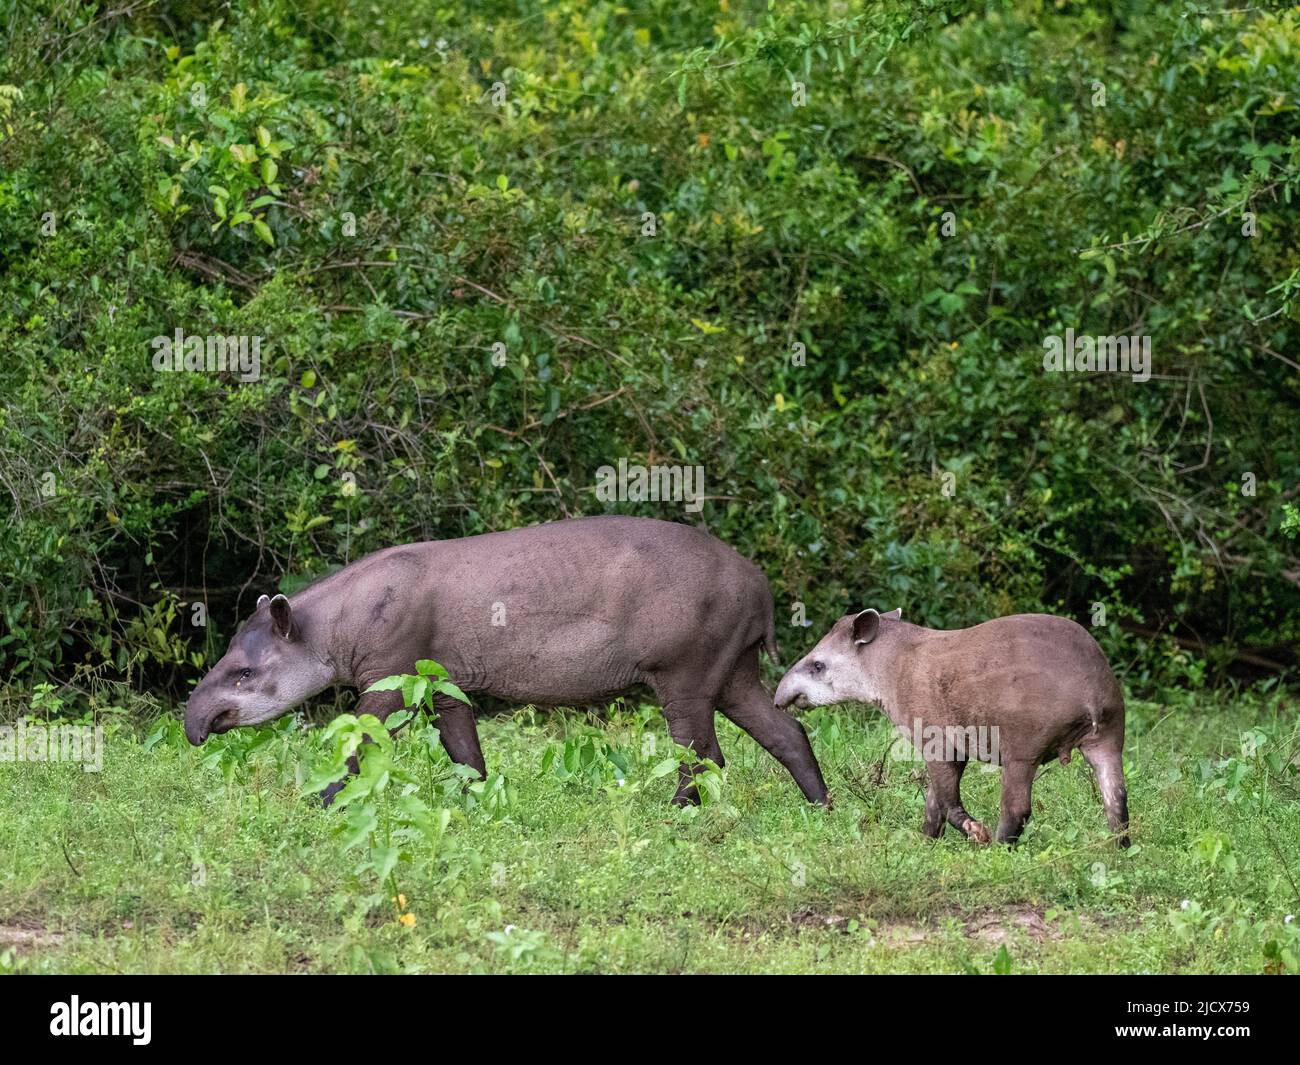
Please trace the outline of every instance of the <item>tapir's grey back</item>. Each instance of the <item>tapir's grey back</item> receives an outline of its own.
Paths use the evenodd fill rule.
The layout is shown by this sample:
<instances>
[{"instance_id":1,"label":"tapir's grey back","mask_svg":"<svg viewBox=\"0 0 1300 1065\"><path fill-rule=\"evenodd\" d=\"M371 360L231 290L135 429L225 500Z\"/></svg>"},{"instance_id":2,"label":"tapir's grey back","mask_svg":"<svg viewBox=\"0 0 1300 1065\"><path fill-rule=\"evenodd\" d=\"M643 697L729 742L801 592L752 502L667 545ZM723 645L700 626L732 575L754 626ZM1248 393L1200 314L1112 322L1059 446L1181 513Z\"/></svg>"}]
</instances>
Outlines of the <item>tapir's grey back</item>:
<instances>
[{"instance_id":1,"label":"tapir's grey back","mask_svg":"<svg viewBox=\"0 0 1300 1065\"><path fill-rule=\"evenodd\" d=\"M445 541L422 542L379 551L292 598L293 607L334 599L369 603L367 618L381 629L385 646L424 651L447 667L463 689L542 704L585 702L623 691L669 666L696 662L705 672L722 647L743 648L767 641L772 631L772 599L764 576L754 565L719 540L690 526L634 517L600 516ZM352 611L340 610L340 623Z\"/></svg>"}]
</instances>

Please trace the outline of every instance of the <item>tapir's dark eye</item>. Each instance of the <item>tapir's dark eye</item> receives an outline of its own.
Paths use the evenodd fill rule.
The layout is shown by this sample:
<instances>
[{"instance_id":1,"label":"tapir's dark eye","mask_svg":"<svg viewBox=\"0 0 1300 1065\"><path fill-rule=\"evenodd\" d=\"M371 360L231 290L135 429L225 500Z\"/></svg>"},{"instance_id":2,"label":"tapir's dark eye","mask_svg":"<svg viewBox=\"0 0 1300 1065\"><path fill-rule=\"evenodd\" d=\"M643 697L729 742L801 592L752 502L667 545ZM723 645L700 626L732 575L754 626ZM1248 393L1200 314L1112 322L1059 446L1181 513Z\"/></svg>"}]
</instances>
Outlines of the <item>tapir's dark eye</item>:
<instances>
[{"instance_id":1,"label":"tapir's dark eye","mask_svg":"<svg viewBox=\"0 0 1300 1065\"><path fill-rule=\"evenodd\" d=\"M239 676L239 681L247 680L251 675L251 669L243 669Z\"/></svg>"},{"instance_id":2,"label":"tapir's dark eye","mask_svg":"<svg viewBox=\"0 0 1300 1065\"><path fill-rule=\"evenodd\" d=\"M821 673L825 668L825 663L819 660L816 660L810 663L810 671L814 674Z\"/></svg>"}]
</instances>

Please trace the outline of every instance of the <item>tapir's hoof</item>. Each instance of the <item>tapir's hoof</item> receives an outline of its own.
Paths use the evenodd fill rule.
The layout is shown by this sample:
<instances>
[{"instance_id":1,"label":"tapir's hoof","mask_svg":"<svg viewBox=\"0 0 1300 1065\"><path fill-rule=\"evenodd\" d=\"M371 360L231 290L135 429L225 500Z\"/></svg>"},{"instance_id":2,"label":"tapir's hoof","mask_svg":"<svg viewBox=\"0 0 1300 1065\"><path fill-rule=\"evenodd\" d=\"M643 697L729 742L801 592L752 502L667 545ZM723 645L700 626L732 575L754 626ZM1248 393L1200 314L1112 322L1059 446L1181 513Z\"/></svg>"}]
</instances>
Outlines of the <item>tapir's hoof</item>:
<instances>
[{"instance_id":1,"label":"tapir's hoof","mask_svg":"<svg viewBox=\"0 0 1300 1065\"><path fill-rule=\"evenodd\" d=\"M322 807L327 808L331 806L337 794L345 786L345 782L341 781L337 781L321 791L319 795Z\"/></svg>"},{"instance_id":2,"label":"tapir's hoof","mask_svg":"<svg viewBox=\"0 0 1300 1065\"><path fill-rule=\"evenodd\" d=\"M962 827L968 838L975 842L982 844L987 844L991 843L991 836L987 828L979 821L972 819L968 819Z\"/></svg>"}]
</instances>

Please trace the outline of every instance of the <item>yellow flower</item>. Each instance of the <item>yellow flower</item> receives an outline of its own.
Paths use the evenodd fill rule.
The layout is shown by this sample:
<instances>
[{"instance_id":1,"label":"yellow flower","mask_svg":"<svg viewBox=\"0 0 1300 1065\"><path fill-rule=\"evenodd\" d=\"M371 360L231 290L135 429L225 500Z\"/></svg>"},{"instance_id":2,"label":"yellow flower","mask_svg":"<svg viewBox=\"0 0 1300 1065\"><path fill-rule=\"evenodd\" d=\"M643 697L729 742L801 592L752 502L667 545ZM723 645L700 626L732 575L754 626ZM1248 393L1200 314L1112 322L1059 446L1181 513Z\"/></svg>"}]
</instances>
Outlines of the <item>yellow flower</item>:
<instances>
[{"instance_id":1,"label":"yellow flower","mask_svg":"<svg viewBox=\"0 0 1300 1065\"><path fill-rule=\"evenodd\" d=\"M409 913L403 913L398 919L402 925L409 928L414 926L416 923L416 918L414 914L407 912Z\"/></svg>"}]
</instances>

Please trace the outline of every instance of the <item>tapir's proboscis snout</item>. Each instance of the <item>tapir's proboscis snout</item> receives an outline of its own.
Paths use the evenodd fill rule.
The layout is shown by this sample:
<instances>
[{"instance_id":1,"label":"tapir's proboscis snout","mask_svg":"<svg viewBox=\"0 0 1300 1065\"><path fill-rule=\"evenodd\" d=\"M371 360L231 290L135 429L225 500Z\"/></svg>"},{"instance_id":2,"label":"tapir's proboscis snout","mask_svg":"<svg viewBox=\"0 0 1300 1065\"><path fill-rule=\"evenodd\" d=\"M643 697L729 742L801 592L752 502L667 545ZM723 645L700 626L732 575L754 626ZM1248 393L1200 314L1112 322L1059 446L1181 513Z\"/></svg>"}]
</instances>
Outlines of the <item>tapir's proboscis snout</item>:
<instances>
[{"instance_id":1,"label":"tapir's proboscis snout","mask_svg":"<svg viewBox=\"0 0 1300 1065\"><path fill-rule=\"evenodd\" d=\"M203 744L210 735L222 733L235 725L237 718L237 711L233 707L224 709L215 701L206 697L196 689L186 704L184 721L186 737L192 745L198 746Z\"/></svg>"},{"instance_id":2,"label":"tapir's proboscis snout","mask_svg":"<svg viewBox=\"0 0 1300 1065\"><path fill-rule=\"evenodd\" d=\"M203 744L209 736L224 733L240 724L238 706L221 698L220 693L210 688L205 691L200 684L191 695L186 704L184 719L186 737L192 745L198 746Z\"/></svg>"},{"instance_id":3,"label":"tapir's proboscis snout","mask_svg":"<svg viewBox=\"0 0 1300 1065\"><path fill-rule=\"evenodd\" d=\"M778 709L784 710L794 707L802 709L810 706L809 698L806 693L799 689L797 678L793 670L784 676L778 686L774 699L775 704Z\"/></svg>"}]
</instances>

